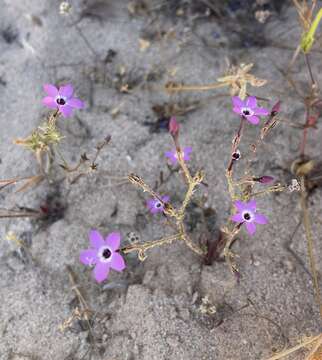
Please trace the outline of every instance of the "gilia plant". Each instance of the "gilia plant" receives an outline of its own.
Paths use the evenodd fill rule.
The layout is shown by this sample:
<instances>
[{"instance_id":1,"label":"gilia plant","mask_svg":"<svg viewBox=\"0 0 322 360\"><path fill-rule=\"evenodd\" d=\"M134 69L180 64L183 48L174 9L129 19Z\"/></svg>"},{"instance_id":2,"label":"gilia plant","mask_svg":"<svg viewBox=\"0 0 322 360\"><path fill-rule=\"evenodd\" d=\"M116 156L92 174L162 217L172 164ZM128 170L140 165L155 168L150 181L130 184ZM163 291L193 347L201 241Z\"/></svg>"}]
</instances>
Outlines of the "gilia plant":
<instances>
[{"instance_id":1,"label":"gilia plant","mask_svg":"<svg viewBox=\"0 0 322 360\"><path fill-rule=\"evenodd\" d=\"M146 183L139 175L131 174L127 177L130 182L140 188L151 196L147 201L147 207L153 215L161 213L165 216L167 225L172 229L172 233L165 236L160 239L143 242L137 241L120 248L120 235L117 233L117 243L110 244L110 235L104 243L102 238L98 241L97 233L92 231L90 237L92 248L81 253L80 261L88 266L95 265L94 274L95 279L100 282L107 278L109 268L121 271L126 267L120 253L126 254L137 251L138 257L142 262L146 259L148 250L161 246L170 244L176 241L180 241L198 255L204 258L208 264L212 262L212 258L223 254L232 272L238 274L238 269L234 261L234 256L230 248L238 233L245 227L249 235L254 235L257 223L263 225L268 223L267 217L258 210L256 198L275 192L286 190L294 191L295 187L277 183L266 187L266 185L273 182L274 178L268 175L253 174L249 167L249 162L245 162L244 176L239 179L235 180L233 174L233 170L237 161L241 158L239 147L245 126L254 126L260 123L260 117L267 117L259 134L259 138L251 147L251 157L255 154L259 146L269 132L277 123L280 104L276 104L271 111L265 108L258 106L256 97L251 96L244 100L238 97L233 97L233 110L240 117L240 123L237 133L232 142L231 156L226 172L229 193L231 200L233 214L228 219L226 225L221 228L220 239L216 244L220 244L221 248L214 251L210 242L208 248L194 240L186 227L186 222L188 207L199 185L203 184L205 174L200 170L192 174L187 164L190 159L192 148L188 147L182 147L179 140L179 125L175 118L171 118L169 125L169 130L174 143L174 149L165 153L172 165L179 165L186 191L182 197L182 203L177 208L172 204L169 196L165 194L161 195ZM266 188L258 190L256 185L264 186ZM94 239L92 234L96 234Z\"/></svg>"},{"instance_id":2,"label":"gilia plant","mask_svg":"<svg viewBox=\"0 0 322 360\"><path fill-rule=\"evenodd\" d=\"M152 198L147 201L147 205L151 213L162 212L166 216L168 225L177 231L175 234L153 241L142 243L134 243L129 246L122 249L125 254L137 250L139 259L143 261L146 257L146 251L157 246L171 243L179 239L188 247L198 255L203 255L207 252L192 240L186 230L185 224L186 210L196 189L202 182L204 178L204 173L200 170L192 175L186 163L190 159L191 147L186 147L182 148L179 141L179 126L175 118L171 118L169 125L169 129L173 139L175 147L172 151L165 152L165 155L173 165L178 164L183 174L183 178L187 189L181 205L177 208L172 205L168 196L161 196L158 194L137 175L133 174L128 175L129 181L135 185L139 186L142 190L150 194Z\"/></svg>"},{"instance_id":3,"label":"gilia plant","mask_svg":"<svg viewBox=\"0 0 322 360\"><path fill-rule=\"evenodd\" d=\"M90 234L90 239L93 249L83 251L80 256L80 261L87 266L95 265L94 272L94 277L96 281L100 282L106 279L108 275L110 267L115 270L120 271L124 270L125 265L119 251L127 254L134 251L138 253L138 257L141 261L145 260L147 256L146 252L150 249L177 241L181 241L194 252L199 255L205 255L207 251L197 244L193 242L186 230L185 223L186 209L189 204L197 186L203 181L204 175L202 171L198 171L193 176L185 163L189 160L189 155L192 150L191 148L181 148L179 141L179 126L175 118L172 118L169 125L171 134L175 145L175 150L165 154L174 165L178 163L183 173L184 181L187 187L183 202L179 208L176 208L169 202L170 198L166 195L162 196L158 194L137 175L131 173L128 177L129 181L149 194L152 198L147 201L147 206L151 213L154 214L161 212L166 216L168 225L175 230L174 234L155 240L142 243L136 242L119 250L120 240L120 235L117 233L117 245L115 239L111 242L111 236L116 237L114 232L103 242L101 237L99 242L97 232L92 230Z\"/></svg>"},{"instance_id":4,"label":"gilia plant","mask_svg":"<svg viewBox=\"0 0 322 360\"><path fill-rule=\"evenodd\" d=\"M57 88L53 85L49 84L44 84L44 90L47 94L42 101L45 106L53 110L44 123L33 131L29 136L23 139L16 139L15 143L23 146L34 153L38 166L38 171L36 175L24 177L17 177L10 179L0 180L1 188L21 182L25 183L16 191L22 191L32 186L37 185L46 179L51 179L54 169L55 164L65 171L65 177L69 179L71 183L75 182L79 177L97 169L96 159L103 147L110 141L109 136L96 146L96 152L91 160L85 153L80 155L78 164L74 166L70 166L63 156L59 146L61 141L64 137L61 133L58 125L60 117L67 118L71 117L74 110L84 108L84 102L73 96L74 91L72 85L68 84Z\"/></svg>"},{"instance_id":5,"label":"gilia plant","mask_svg":"<svg viewBox=\"0 0 322 360\"><path fill-rule=\"evenodd\" d=\"M258 107L256 97L251 96L243 100L237 96L232 98L233 111L240 116L240 124L237 133L232 141L231 156L226 172L226 176L230 197L234 207L235 213L221 230L221 234L224 256L230 268L233 273L238 273L238 269L234 261L234 255L229 248L244 225L249 235L253 235L256 230L256 224L267 224L268 220L265 215L258 212L256 198L267 195L273 192L282 192L290 187L277 183L259 190L256 189L256 185L266 185L274 182L274 177L267 175L262 175L254 174L249 165L251 161L245 164L244 172L244 176L235 181L233 171L237 161L241 158L241 154L239 150L239 146L241 142L244 129L246 125L252 126L260 124L260 117L265 116L267 117L259 134L258 138L251 146L250 160L256 153L259 147L269 132L274 128L278 121L279 103L276 104L270 112L269 109Z\"/></svg>"}]
</instances>

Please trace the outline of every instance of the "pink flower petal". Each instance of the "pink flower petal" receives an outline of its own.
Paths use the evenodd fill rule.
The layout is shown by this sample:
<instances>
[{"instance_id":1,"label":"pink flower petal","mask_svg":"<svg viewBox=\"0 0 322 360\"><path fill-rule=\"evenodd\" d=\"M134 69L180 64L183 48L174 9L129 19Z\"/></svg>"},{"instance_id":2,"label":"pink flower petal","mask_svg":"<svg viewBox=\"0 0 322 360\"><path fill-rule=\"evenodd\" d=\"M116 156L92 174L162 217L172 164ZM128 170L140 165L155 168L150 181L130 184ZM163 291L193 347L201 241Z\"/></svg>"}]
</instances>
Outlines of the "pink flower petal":
<instances>
[{"instance_id":1,"label":"pink flower petal","mask_svg":"<svg viewBox=\"0 0 322 360\"><path fill-rule=\"evenodd\" d=\"M242 214L238 213L234 215L231 217L231 219L233 222L242 223L244 220L242 216Z\"/></svg>"},{"instance_id":2,"label":"pink flower petal","mask_svg":"<svg viewBox=\"0 0 322 360\"><path fill-rule=\"evenodd\" d=\"M150 212L153 214L159 213L157 212L163 211L163 207L162 206L158 208L154 206L150 209Z\"/></svg>"},{"instance_id":3,"label":"pink flower petal","mask_svg":"<svg viewBox=\"0 0 322 360\"><path fill-rule=\"evenodd\" d=\"M173 153L170 151L168 151L164 153L165 156L169 158L173 156Z\"/></svg>"},{"instance_id":4,"label":"pink flower petal","mask_svg":"<svg viewBox=\"0 0 322 360\"><path fill-rule=\"evenodd\" d=\"M243 211L246 207L247 209L247 203L245 203L239 200L238 200L234 202L235 207L240 211Z\"/></svg>"},{"instance_id":5,"label":"pink flower petal","mask_svg":"<svg viewBox=\"0 0 322 360\"><path fill-rule=\"evenodd\" d=\"M43 88L46 93L50 96L52 97L56 97L58 93L58 90L54 85L50 84L46 84L42 86L44 87Z\"/></svg>"},{"instance_id":6,"label":"pink flower petal","mask_svg":"<svg viewBox=\"0 0 322 360\"><path fill-rule=\"evenodd\" d=\"M93 271L93 273L95 280L99 283L100 283L105 280L108 276L110 267L109 263L98 262L95 267Z\"/></svg>"},{"instance_id":7,"label":"pink flower petal","mask_svg":"<svg viewBox=\"0 0 322 360\"><path fill-rule=\"evenodd\" d=\"M75 98L74 98L67 100L67 105L71 106L71 107L80 109L84 107L84 102L79 99Z\"/></svg>"},{"instance_id":8,"label":"pink flower petal","mask_svg":"<svg viewBox=\"0 0 322 360\"><path fill-rule=\"evenodd\" d=\"M42 99L42 103L46 106L53 109L57 109L58 105L53 97L47 96L49 97L46 97Z\"/></svg>"},{"instance_id":9,"label":"pink flower petal","mask_svg":"<svg viewBox=\"0 0 322 360\"><path fill-rule=\"evenodd\" d=\"M120 242L121 238L120 237L120 233L116 232L113 232L109 234L105 241L105 243L112 251L116 251L120 246Z\"/></svg>"},{"instance_id":10,"label":"pink flower petal","mask_svg":"<svg viewBox=\"0 0 322 360\"><path fill-rule=\"evenodd\" d=\"M255 216L254 220L256 223L263 224L267 224L268 222L268 221L267 217L261 214L255 214Z\"/></svg>"},{"instance_id":11,"label":"pink flower petal","mask_svg":"<svg viewBox=\"0 0 322 360\"><path fill-rule=\"evenodd\" d=\"M245 106L245 105L244 101L239 98L238 96L234 96L233 98L232 96L232 103L234 108L239 108L239 109Z\"/></svg>"},{"instance_id":12,"label":"pink flower petal","mask_svg":"<svg viewBox=\"0 0 322 360\"><path fill-rule=\"evenodd\" d=\"M90 249L85 250L81 251L80 256L80 262L84 264L85 265L90 265L88 266L94 265L97 261L97 254L96 250Z\"/></svg>"},{"instance_id":13,"label":"pink flower petal","mask_svg":"<svg viewBox=\"0 0 322 360\"><path fill-rule=\"evenodd\" d=\"M242 113L241 108L237 107L234 107L233 109L233 113L234 112L241 115Z\"/></svg>"},{"instance_id":14,"label":"pink flower petal","mask_svg":"<svg viewBox=\"0 0 322 360\"><path fill-rule=\"evenodd\" d=\"M89 234L90 243L93 248L98 249L103 246L105 245L104 239L103 238L101 234L96 230L91 230Z\"/></svg>"},{"instance_id":15,"label":"pink flower petal","mask_svg":"<svg viewBox=\"0 0 322 360\"><path fill-rule=\"evenodd\" d=\"M252 109L256 107L257 106L257 102L256 97L252 96L251 96L247 98L246 101L246 106Z\"/></svg>"},{"instance_id":16,"label":"pink flower petal","mask_svg":"<svg viewBox=\"0 0 322 360\"><path fill-rule=\"evenodd\" d=\"M72 98L71 97L73 93L73 86L70 84L66 84L68 85L61 86L59 89L59 94L64 97L68 98Z\"/></svg>"},{"instance_id":17,"label":"pink flower petal","mask_svg":"<svg viewBox=\"0 0 322 360\"><path fill-rule=\"evenodd\" d=\"M185 161L189 161L190 159L190 154L192 151L192 147L185 147L183 150L183 160Z\"/></svg>"},{"instance_id":18,"label":"pink flower petal","mask_svg":"<svg viewBox=\"0 0 322 360\"><path fill-rule=\"evenodd\" d=\"M123 257L118 253L114 253L112 259L110 263L111 268L117 271L123 271L126 267Z\"/></svg>"},{"instance_id":19,"label":"pink flower petal","mask_svg":"<svg viewBox=\"0 0 322 360\"><path fill-rule=\"evenodd\" d=\"M252 211L256 211L256 205L257 207L256 202L256 200L250 200L247 204L246 208Z\"/></svg>"},{"instance_id":20,"label":"pink flower petal","mask_svg":"<svg viewBox=\"0 0 322 360\"><path fill-rule=\"evenodd\" d=\"M162 196L161 198L165 204L166 203L169 202L170 198L168 195L164 195L166 196Z\"/></svg>"},{"instance_id":21,"label":"pink flower petal","mask_svg":"<svg viewBox=\"0 0 322 360\"><path fill-rule=\"evenodd\" d=\"M254 223L250 222L246 222L245 225L248 232L251 236L255 234L254 233L256 232L256 225Z\"/></svg>"},{"instance_id":22,"label":"pink flower petal","mask_svg":"<svg viewBox=\"0 0 322 360\"><path fill-rule=\"evenodd\" d=\"M253 115L254 116L247 116L246 119L251 123L255 125L258 125L260 121L260 120L257 116Z\"/></svg>"},{"instance_id":23,"label":"pink flower petal","mask_svg":"<svg viewBox=\"0 0 322 360\"><path fill-rule=\"evenodd\" d=\"M270 114L270 111L268 109L264 108L254 108L253 110L255 115L257 115L266 116Z\"/></svg>"},{"instance_id":24,"label":"pink flower petal","mask_svg":"<svg viewBox=\"0 0 322 360\"><path fill-rule=\"evenodd\" d=\"M175 157L175 153L170 151L166 151L168 152L165 152L165 156L169 159L173 166L174 165L177 163L177 158Z\"/></svg>"},{"instance_id":25,"label":"pink flower petal","mask_svg":"<svg viewBox=\"0 0 322 360\"><path fill-rule=\"evenodd\" d=\"M67 105L61 105L63 106L59 106L59 110L65 118L70 117L72 114L73 108L71 106Z\"/></svg>"},{"instance_id":26,"label":"pink flower petal","mask_svg":"<svg viewBox=\"0 0 322 360\"><path fill-rule=\"evenodd\" d=\"M192 151L192 147L184 147L183 151L185 155L186 154L190 154Z\"/></svg>"},{"instance_id":27,"label":"pink flower petal","mask_svg":"<svg viewBox=\"0 0 322 360\"><path fill-rule=\"evenodd\" d=\"M150 199L148 200L147 200L146 204L149 210L151 210L153 207L154 209L155 201L154 199Z\"/></svg>"}]
</instances>

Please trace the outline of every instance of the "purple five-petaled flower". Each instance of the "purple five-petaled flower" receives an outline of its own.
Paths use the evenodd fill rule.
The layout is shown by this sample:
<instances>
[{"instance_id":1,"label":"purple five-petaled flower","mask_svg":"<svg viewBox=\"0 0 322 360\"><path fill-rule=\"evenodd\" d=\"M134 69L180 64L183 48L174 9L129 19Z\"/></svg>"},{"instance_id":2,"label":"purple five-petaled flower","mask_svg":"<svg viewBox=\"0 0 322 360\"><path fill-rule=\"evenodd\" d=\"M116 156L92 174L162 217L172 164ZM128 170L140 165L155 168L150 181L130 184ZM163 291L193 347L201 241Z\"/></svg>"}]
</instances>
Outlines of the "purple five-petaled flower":
<instances>
[{"instance_id":1,"label":"purple five-petaled flower","mask_svg":"<svg viewBox=\"0 0 322 360\"><path fill-rule=\"evenodd\" d=\"M147 200L147 203L146 203L149 210L152 214L155 214L159 212L163 212L164 208L164 205L157 199L152 198L152 199ZM165 196L161 196L161 198L164 203L168 203L170 199L170 197L166 195Z\"/></svg>"},{"instance_id":2,"label":"purple five-petaled flower","mask_svg":"<svg viewBox=\"0 0 322 360\"><path fill-rule=\"evenodd\" d=\"M44 97L42 101L44 105L50 108L54 109L58 109L61 114L65 117L70 117L74 108L80 109L84 107L84 102L77 98L73 97L73 85L69 84L62 86L57 89L54 85L50 84L45 84L43 87L48 96Z\"/></svg>"},{"instance_id":3,"label":"purple five-petaled flower","mask_svg":"<svg viewBox=\"0 0 322 360\"><path fill-rule=\"evenodd\" d=\"M256 212L256 202L255 200L251 200L248 202L243 202L239 200L234 202L234 204L238 211L235 215L232 216L231 220L238 223L244 223L249 234L252 235L256 232L256 227L255 223L262 224L266 224L268 223L268 219L263 215Z\"/></svg>"},{"instance_id":4,"label":"purple five-petaled flower","mask_svg":"<svg viewBox=\"0 0 322 360\"><path fill-rule=\"evenodd\" d=\"M238 114L242 116L251 123L255 125L259 124L260 120L258 116L265 116L269 114L270 112L269 110L265 108L261 108L257 106L257 102L256 97L252 96L248 97L245 101L242 100L238 97L236 96L232 98L233 107L233 111Z\"/></svg>"},{"instance_id":5,"label":"purple five-petaled flower","mask_svg":"<svg viewBox=\"0 0 322 360\"><path fill-rule=\"evenodd\" d=\"M165 152L165 156L169 159L172 164L172 165L176 165L178 161L178 157L177 152L174 148L174 150ZM190 147L186 147L182 149L183 155L183 160L185 161L189 161L190 159L190 153L192 152L192 148Z\"/></svg>"},{"instance_id":6,"label":"purple five-petaled flower","mask_svg":"<svg viewBox=\"0 0 322 360\"><path fill-rule=\"evenodd\" d=\"M110 268L120 272L124 270L126 266L122 256L120 255L118 251L120 244L120 234L116 232L110 233L104 241L103 236L96 230L91 230L89 236L91 248L86 250L81 251L80 256L80 261L84 264L90 266L95 266L93 271L93 275L96 281L100 283L105 280L108 276Z\"/></svg>"}]
</instances>

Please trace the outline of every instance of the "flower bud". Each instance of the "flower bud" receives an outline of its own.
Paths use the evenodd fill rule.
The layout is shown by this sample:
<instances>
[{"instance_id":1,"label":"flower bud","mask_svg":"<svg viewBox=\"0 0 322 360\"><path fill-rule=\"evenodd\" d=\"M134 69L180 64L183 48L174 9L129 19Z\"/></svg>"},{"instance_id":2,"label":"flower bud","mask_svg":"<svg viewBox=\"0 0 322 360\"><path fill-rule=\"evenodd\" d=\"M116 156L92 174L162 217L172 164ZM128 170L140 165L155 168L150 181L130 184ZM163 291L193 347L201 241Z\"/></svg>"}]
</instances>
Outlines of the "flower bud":
<instances>
[{"instance_id":1,"label":"flower bud","mask_svg":"<svg viewBox=\"0 0 322 360\"><path fill-rule=\"evenodd\" d=\"M172 117L171 118L169 122L169 131L171 135L175 137L178 136L179 132L179 125L175 117L174 116Z\"/></svg>"},{"instance_id":2,"label":"flower bud","mask_svg":"<svg viewBox=\"0 0 322 360\"><path fill-rule=\"evenodd\" d=\"M274 177L270 176L263 176L257 179L259 180L256 180L263 184L267 184L272 182L273 180L274 182Z\"/></svg>"},{"instance_id":3,"label":"flower bud","mask_svg":"<svg viewBox=\"0 0 322 360\"><path fill-rule=\"evenodd\" d=\"M280 111L281 105L281 101L278 101L273 107L271 111L271 116L273 117L277 115Z\"/></svg>"}]
</instances>

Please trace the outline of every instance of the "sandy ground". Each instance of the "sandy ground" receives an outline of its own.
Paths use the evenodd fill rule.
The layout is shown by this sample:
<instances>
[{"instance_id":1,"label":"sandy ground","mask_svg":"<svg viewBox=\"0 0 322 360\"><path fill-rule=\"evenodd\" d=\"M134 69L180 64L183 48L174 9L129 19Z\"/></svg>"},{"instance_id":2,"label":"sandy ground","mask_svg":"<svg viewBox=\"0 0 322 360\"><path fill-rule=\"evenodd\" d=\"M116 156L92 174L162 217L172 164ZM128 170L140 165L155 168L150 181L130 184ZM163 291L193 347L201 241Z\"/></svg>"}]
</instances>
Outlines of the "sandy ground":
<instances>
[{"instance_id":1,"label":"sandy ground","mask_svg":"<svg viewBox=\"0 0 322 360\"><path fill-rule=\"evenodd\" d=\"M145 208L146 195L130 184L111 179L111 175L122 177L133 171L153 186L161 170L169 174L163 153L173 147L168 133L146 123L156 123L158 117L151 107L169 102L180 102L184 108L201 100L202 105L178 118L182 125L182 144L193 147L191 169L204 168L209 187L197 193L207 192L209 205L216 211L211 225L215 233L229 215L230 204L224 173L229 158L231 140L238 126L228 96L214 97L227 91L200 92L169 95L162 88L167 81L180 81L190 84L205 84L212 82L226 70L226 57L235 62L255 63L254 74L269 81L265 87L251 91L270 100L272 106L277 99L283 100L283 114L294 121L303 121L303 106L278 70L286 66L300 36L295 10L286 6L280 12L276 10L264 26L256 23L251 12L246 25L241 26L233 13L222 22L207 13L191 12L178 17L154 2L155 9L147 15L144 10L134 15L129 14L127 1L105 1L98 7L89 2L73 1L71 15L59 16L59 0L0 0L0 159L0 176L4 178L35 175L37 167L31 152L13 144L13 139L26 137L49 112L41 105L43 83L73 83L78 96L86 101L86 109L77 112L73 118L59 122L65 137L61 146L67 159L75 163L83 151L93 155L95 144L110 133L112 141L98 158L98 171L72 185L55 180L24 192L14 193L14 187L0 192L1 208L50 206L56 212L49 220L1 219L0 266L0 359L96 359L117 360L264 359L303 338L321 331L310 275L303 226L294 232L301 217L298 193L273 195L259 201L260 208L270 219L269 225L261 227L252 239L244 231L233 247L242 277L240 284L236 283L224 261L205 267L196 255L180 243L150 251L144 263L139 262L134 254L126 257L128 268L122 275L113 272L108 282L97 286L88 270L78 262L79 251L88 246L88 231L96 227L106 234L116 230L122 232L122 244L128 244L128 233L133 232L144 242L165 235L162 217L152 217ZM280 125L253 162L256 173L274 176L282 182L289 182L293 176L286 170L297 155L300 133L294 128ZM66 266L71 267L95 317L92 326L96 352L92 351L92 339L84 321L72 321L72 327L63 332L58 328L70 317L78 303ZM317 258L321 260L321 190L317 188L310 200ZM175 173L164 184L162 190L178 203L185 188ZM312 156L319 156L321 131L318 127L310 136L308 149ZM300 87L305 87L307 72L303 61L298 61L295 70ZM5 236L11 231L28 245L28 251L22 251ZM214 314L202 314L199 306L206 295L215 310ZM311 61L320 81L321 71L321 52L314 52ZM245 132L244 151L259 130L250 125ZM191 213L191 226L198 231L197 213ZM141 50L139 39L150 40L150 47ZM120 86L131 83L129 93L121 93ZM302 359L304 354L298 354L291 359ZM322 272L322 262L318 260L318 269ZM169 37L161 35L171 30Z\"/></svg>"}]
</instances>

